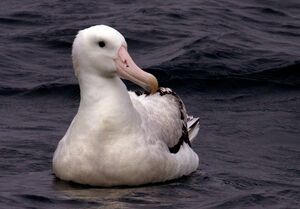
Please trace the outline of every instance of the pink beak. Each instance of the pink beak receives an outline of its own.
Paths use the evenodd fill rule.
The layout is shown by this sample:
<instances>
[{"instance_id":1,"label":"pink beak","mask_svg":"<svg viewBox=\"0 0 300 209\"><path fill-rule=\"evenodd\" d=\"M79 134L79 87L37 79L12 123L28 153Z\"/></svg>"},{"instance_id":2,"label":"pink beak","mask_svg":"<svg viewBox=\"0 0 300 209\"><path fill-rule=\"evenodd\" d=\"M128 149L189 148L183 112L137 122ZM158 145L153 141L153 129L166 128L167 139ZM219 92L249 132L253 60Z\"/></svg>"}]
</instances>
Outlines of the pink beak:
<instances>
[{"instance_id":1,"label":"pink beak","mask_svg":"<svg viewBox=\"0 0 300 209\"><path fill-rule=\"evenodd\" d=\"M115 60L117 68L117 74L123 79L129 80L135 83L151 93L152 94L153 94L157 91L158 87L158 82L156 78L151 74L144 71L136 65L132 59L124 46L121 46L118 52L117 58Z\"/></svg>"}]
</instances>

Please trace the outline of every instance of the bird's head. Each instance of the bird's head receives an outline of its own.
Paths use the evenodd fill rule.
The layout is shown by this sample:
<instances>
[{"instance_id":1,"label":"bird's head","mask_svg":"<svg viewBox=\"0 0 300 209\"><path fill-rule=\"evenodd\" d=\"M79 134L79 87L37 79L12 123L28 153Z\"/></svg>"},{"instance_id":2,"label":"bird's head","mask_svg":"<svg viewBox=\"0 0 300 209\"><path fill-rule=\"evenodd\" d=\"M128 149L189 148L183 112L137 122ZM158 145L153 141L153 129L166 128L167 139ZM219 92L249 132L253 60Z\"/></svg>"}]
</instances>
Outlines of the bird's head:
<instances>
[{"instance_id":1,"label":"bird's head","mask_svg":"<svg viewBox=\"0 0 300 209\"><path fill-rule=\"evenodd\" d=\"M116 30L108 26L102 25L96 25L80 31L74 40L72 53L73 65L77 76L82 73L93 73L106 78L113 78L117 76L124 79L129 80L135 83L151 93L155 93L157 91L158 85L157 79L151 74L148 73L139 68L134 62L127 51L127 44L124 37Z\"/></svg>"}]
</instances>

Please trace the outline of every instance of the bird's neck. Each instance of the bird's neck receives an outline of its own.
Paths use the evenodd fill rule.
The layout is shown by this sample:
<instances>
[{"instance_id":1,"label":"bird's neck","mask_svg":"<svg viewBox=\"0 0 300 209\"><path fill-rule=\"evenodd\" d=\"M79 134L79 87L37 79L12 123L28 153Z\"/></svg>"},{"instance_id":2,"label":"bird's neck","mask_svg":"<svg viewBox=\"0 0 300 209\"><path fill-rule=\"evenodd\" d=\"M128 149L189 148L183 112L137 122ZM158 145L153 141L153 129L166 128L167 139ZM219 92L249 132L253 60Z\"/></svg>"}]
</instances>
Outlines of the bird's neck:
<instances>
[{"instance_id":1,"label":"bird's neck","mask_svg":"<svg viewBox=\"0 0 300 209\"><path fill-rule=\"evenodd\" d=\"M121 123L128 123L128 121L136 119L138 122L138 114L134 108L130 98L126 87L119 77L116 76L108 78L93 74L85 73L83 74L79 74L78 77L80 88L81 99L80 103L79 112L84 112L84 114L88 114L92 117L100 117L104 119L112 119L117 120Z\"/></svg>"},{"instance_id":2,"label":"bird's neck","mask_svg":"<svg viewBox=\"0 0 300 209\"><path fill-rule=\"evenodd\" d=\"M116 96L122 96L125 100L128 99L126 86L123 83L119 78L115 76L110 78L102 77L96 74L92 73L80 73L78 76L79 86L80 84L81 104L84 105L92 105L100 101L102 102L106 100L105 99L109 98L113 99L117 99L120 98Z\"/></svg>"}]
</instances>

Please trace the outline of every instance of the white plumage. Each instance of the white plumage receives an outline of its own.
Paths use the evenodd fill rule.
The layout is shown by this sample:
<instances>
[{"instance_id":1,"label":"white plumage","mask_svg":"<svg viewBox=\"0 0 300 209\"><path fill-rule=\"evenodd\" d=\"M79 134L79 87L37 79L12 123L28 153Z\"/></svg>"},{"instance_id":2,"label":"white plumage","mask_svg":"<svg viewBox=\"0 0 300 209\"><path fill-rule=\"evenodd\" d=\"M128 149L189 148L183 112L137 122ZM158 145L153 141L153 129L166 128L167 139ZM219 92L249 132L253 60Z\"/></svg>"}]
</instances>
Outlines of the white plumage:
<instances>
[{"instance_id":1,"label":"white plumage","mask_svg":"<svg viewBox=\"0 0 300 209\"><path fill-rule=\"evenodd\" d=\"M97 186L138 185L166 181L189 174L198 168L198 156L190 146L190 142L197 135L199 128L199 119L187 116L183 102L173 91L167 88L158 88L157 80L154 76L141 70L133 61L127 51L127 45L123 36L116 30L107 26L101 25L88 28L79 32L74 42L72 55L74 68L79 81L81 97L79 109L65 135L60 141L53 157L53 171L58 178L69 181ZM152 93L139 95L133 92L128 92L120 77L133 81Z\"/></svg>"}]
</instances>

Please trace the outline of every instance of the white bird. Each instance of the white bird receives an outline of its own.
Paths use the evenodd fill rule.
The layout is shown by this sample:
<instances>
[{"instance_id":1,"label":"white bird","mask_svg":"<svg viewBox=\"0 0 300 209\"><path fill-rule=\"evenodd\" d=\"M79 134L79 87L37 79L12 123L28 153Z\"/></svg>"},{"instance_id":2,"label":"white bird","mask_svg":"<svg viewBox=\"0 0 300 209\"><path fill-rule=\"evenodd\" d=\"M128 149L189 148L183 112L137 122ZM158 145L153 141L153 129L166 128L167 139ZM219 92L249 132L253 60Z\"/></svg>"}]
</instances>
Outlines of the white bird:
<instances>
[{"instance_id":1,"label":"white bird","mask_svg":"<svg viewBox=\"0 0 300 209\"><path fill-rule=\"evenodd\" d=\"M78 32L73 44L72 56L74 69L79 82L81 98L78 111L64 136L59 143L53 157L53 171L58 178L68 181L95 186L114 186L127 185L131 186L166 181L188 175L197 169L199 160L197 154L192 150L190 142L195 138L199 129L199 119L187 115L183 102L170 88L158 88L158 83L155 77L139 68L134 62L127 51L127 44L124 37L116 30L108 26L102 25L96 25ZM148 93L140 94L128 91L126 87L120 78L129 80L144 88Z\"/></svg>"}]
</instances>

